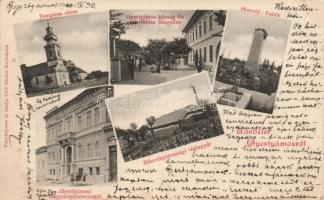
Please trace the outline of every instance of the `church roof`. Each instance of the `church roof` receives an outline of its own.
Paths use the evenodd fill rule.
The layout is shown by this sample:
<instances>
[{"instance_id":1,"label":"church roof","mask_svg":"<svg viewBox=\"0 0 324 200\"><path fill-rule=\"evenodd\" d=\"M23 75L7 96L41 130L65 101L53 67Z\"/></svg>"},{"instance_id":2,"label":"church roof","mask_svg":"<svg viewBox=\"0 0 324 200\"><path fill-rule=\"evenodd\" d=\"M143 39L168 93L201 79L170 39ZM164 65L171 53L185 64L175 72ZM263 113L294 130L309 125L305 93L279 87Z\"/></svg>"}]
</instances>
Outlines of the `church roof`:
<instances>
[{"instance_id":1,"label":"church roof","mask_svg":"<svg viewBox=\"0 0 324 200\"><path fill-rule=\"evenodd\" d=\"M55 72L55 69L53 65L53 67L49 67L46 62L39 64L27 67L26 65L21 65L21 70L24 77L26 76L30 76L32 77L44 75Z\"/></svg>"},{"instance_id":2,"label":"church roof","mask_svg":"<svg viewBox=\"0 0 324 200\"><path fill-rule=\"evenodd\" d=\"M78 67L75 67L74 69L76 73L88 73L82 69ZM67 67L68 71L70 67Z\"/></svg>"},{"instance_id":3,"label":"church roof","mask_svg":"<svg viewBox=\"0 0 324 200\"><path fill-rule=\"evenodd\" d=\"M65 65L66 67L69 72L78 73L87 73L87 72L80 68L75 66L75 64L70 60L63 60L64 67Z\"/></svg>"}]
</instances>

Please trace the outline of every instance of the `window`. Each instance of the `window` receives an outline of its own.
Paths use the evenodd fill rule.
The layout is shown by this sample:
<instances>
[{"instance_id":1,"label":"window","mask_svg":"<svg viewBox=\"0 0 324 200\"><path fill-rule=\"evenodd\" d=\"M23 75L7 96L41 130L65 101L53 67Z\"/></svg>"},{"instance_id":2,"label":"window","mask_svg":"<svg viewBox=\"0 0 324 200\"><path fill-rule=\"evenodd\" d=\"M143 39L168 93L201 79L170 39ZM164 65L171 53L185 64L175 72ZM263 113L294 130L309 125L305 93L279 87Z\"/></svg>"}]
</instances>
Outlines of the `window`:
<instances>
[{"instance_id":1,"label":"window","mask_svg":"<svg viewBox=\"0 0 324 200\"><path fill-rule=\"evenodd\" d=\"M78 146L78 153L79 155L78 156L79 160L82 159L82 146L80 143Z\"/></svg>"},{"instance_id":2,"label":"window","mask_svg":"<svg viewBox=\"0 0 324 200\"><path fill-rule=\"evenodd\" d=\"M202 59L202 54L201 56L202 52L200 48L199 50L199 61L203 60Z\"/></svg>"},{"instance_id":3,"label":"window","mask_svg":"<svg viewBox=\"0 0 324 200\"><path fill-rule=\"evenodd\" d=\"M100 168L98 167L96 167L96 175L100 175Z\"/></svg>"},{"instance_id":4,"label":"window","mask_svg":"<svg viewBox=\"0 0 324 200\"><path fill-rule=\"evenodd\" d=\"M66 127L65 128L66 132L68 132L72 130L72 126L71 128L72 124L71 118L70 118L66 120Z\"/></svg>"},{"instance_id":5,"label":"window","mask_svg":"<svg viewBox=\"0 0 324 200\"><path fill-rule=\"evenodd\" d=\"M39 85L39 81L37 76L35 79L36 80L36 84Z\"/></svg>"},{"instance_id":6,"label":"window","mask_svg":"<svg viewBox=\"0 0 324 200\"><path fill-rule=\"evenodd\" d=\"M207 47L204 47L204 53L203 58L204 56L204 62L208 61L207 60Z\"/></svg>"},{"instance_id":7,"label":"window","mask_svg":"<svg viewBox=\"0 0 324 200\"><path fill-rule=\"evenodd\" d=\"M92 118L91 113L91 111L89 111L86 113L86 117L87 121L86 120L87 124L87 127L90 127L91 125Z\"/></svg>"},{"instance_id":8,"label":"window","mask_svg":"<svg viewBox=\"0 0 324 200\"><path fill-rule=\"evenodd\" d=\"M196 41L198 38L198 29L197 28L195 29Z\"/></svg>"},{"instance_id":9,"label":"window","mask_svg":"<svg viewBox=\"0 0 324 200\"><path fill-rule=\"evenodd\" d=\"M93 175L93 171L92 167L89 167L89 175Z\"/></svg>"},{"instance_id":10,"label":"window","mask_svg":"<svg viewBox=\"0 0 324 200\"><path fill-rule=\"evenodd\" d=\"M204 21L203 24L203 29L205 35L207 32L206 21Z\"/></svg>"},{"instance_id":11,"label":"window","mask_svg":"<svg viewBox=\"0 0 324 200\"><path fill-rule=\"evenodd\" d=\"M82 115L79 115L77 118L77 122L78 126L77 129L80 130L82 129Z\"/></svg>"},{"instance_id":12,"label":"window","mask_svg":"<svg viewBox=\"0 0 324 200\"><path fill-rule=\"evenodd\" d=\"M97 106L94 110L94 116L95 124L99 124L99 109Z\"/></svg>"},{"instance_id":13,"label":"window","mask_svg":"<svg viewBox=\"0 0 324 200\"><path fill-rule=\"evenodd\" d=\"M97 140L95 143L95 155L96 157L100 156L100 152L99 147L100 149L99 143Z\"/></svg>"},{"instance_id":14,"label":"window","mask_svg":"<svg viewBox=\"0 0 324 200\"><path fill-rule=\"evenodd\" d=\"M90 158L91 158L92 152L91 145L89 142L87 145L87 157Z\"/></svg>"},{"instance_id":15,"label":"window","mask_svg":"<svg viewBox=\"0 0 324 200\"><path fill-rule=\"evenodd\" d=\"M203 36L202 35L201 25L199 25L199 37Z\"/></svg>"},{"instance_id":16,"label":"window","mask_svg":"<svg viewBox=\"0 0 324 200\"><path fill-rule=\"evenodd\" d=\"M209 30L211 31L213 28L213 15L210 15L209 18Z\"/></svg>"},{"instance_id":17,"label":"window","mask_svg":"<svg viewBox=\"0 0 324 200\"><path fill-rule=\"evenodd\" d=\"M192 35L192 41L195 41L195 35L193 30Z\"/></svg>"},{"instance_id":18,"label":"window","mask_svg":"<svg viewBox=\"0 0 324 200\"><path fill-rule=\"evenodd\" d=\"M59 135L62 134L62 124L59 124L58 127L58 133Z\"/></svg>"},{"instance_id":19,"label":"window","mask_svg":"<svg viewBox=\"0 0 324 200\"><path fill-rule=\"evenodd\" d=\"M209 54L210 62L213 62L213 47L211 44L209 47Z\"/></svg>"}]
</instances>

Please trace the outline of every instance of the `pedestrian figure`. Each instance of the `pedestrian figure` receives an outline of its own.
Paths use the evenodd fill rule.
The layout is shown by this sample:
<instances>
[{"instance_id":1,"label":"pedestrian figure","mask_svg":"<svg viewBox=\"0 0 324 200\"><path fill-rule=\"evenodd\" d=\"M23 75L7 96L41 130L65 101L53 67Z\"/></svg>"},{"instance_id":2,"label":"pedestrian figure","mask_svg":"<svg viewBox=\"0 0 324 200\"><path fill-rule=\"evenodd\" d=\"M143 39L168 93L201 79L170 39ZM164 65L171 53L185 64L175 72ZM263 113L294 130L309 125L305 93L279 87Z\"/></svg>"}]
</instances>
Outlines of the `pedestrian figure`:
<instances>
[{"instance_id":1,"label":"pedestrian figure","mask_svg":"<svg viewBox=\"0 0 324 200\"><path fill-rule=\"evenodd\" d=\"M83 173L83 182L86 182L86 173Z\"/></svg>"},{"instance_id":2,"label":"pedestrian figure","mask_svg":"<svg viewBox=\"0 0 324 200\"><path fill-rule=\"evenodd\" d=\"M79 181L80 180L80 176L79 172L77 172L76 177L76 181Z\"/></svg>"},{"instance_id":3,"label":"pedestrian figure","mask_svg":"<svg viewBox=\"0 0 324 200\"><path fill-rule=\"evenodd\" d=\"M156 72L159 73L160 73L161 69L161 61L159 61L158 64Z\"/></svg>"},{"instance_id":4,"label":"pedestrian figure","mask_svg":"<svg viewBox=\"0 0 324 200\"><path fill-rule=\"evenodd\" d=\"M197 68L199 74L202 70L202 64L200 60L198 61L198 65Z\"/></svg>"},{"instance_id":5,"label":"pedestrian figure","mask_svg":"<svg viewBox=\"0 0 324 200\"><path fill-rule=\"evenodd\" d=\"M71 173L70 178L71 176L71 181L73 184L74 180L74 173Z\"/></svg>"},{"instance_id":6,"label":"pedestrian figure","mask_svg":"<svg viewBox=\"0 0 324 200\"><path fill-rule=\"evenodd\" d=\"M128 63L127 61L129 72L129 76L130 80L134 80L134 74L135 68L133 59L130 57L129 56Z\"/></svg>"},{"instance_id":7,"label":"pedestrian figure","mask_svg":"<svg viewBox=\"0 0 324 200\"><path fill-rule=\"evenodd\" d=\"M199 73L200 73L202 69L201 62L198 57L198 53L195 53L194 62L195 60L195 66L198 72Z\"/></svg>"}]
</instances>

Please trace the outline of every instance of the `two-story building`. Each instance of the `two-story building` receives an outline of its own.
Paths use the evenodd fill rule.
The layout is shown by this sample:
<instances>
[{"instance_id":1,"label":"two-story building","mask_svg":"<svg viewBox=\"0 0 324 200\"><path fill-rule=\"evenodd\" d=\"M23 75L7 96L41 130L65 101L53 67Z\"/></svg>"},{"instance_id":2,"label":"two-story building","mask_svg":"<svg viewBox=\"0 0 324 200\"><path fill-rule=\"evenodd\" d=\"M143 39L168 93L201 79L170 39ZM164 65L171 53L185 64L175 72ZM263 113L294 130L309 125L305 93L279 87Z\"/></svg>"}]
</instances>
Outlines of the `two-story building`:
<instances>
[{"instance_id":1,"label":"two-story building","mask_svg":"<svg viewBox=\"0 0 324 200\"><path fill-rule=\"evenodd\" d=\"M188 45L193 50L189 53L188 60L188 64L193 65L197 62L201 62L205 66L209 65L215 67L216 65L217 59L219 52L222 35L223 30L223 26L219 25L216 13L224 12L226 11L204 10L196 10L182 31L186 34L186 38Z\"/></svg>"},{"instance_id":2,"label":"two-story building","mask_svg":"<svg viewBox=\"0 0 324 200\"><path fill-rule=\"evenodd\" d=\"M117 160L116 141L110 119L104 101L105 98L113 96L113 87L107 86L88 89L78 95L60 107L56 107L47 112L44 118L46 122L46 147L41 147L36 150L36 161L41 168L37 168L36 175L39 181L47 179L59 181L83 181L93 183L100 183L114 181L117 177ZM43 160L46 160L44 168L43 165Z\"/></svg>"}]
</instances>

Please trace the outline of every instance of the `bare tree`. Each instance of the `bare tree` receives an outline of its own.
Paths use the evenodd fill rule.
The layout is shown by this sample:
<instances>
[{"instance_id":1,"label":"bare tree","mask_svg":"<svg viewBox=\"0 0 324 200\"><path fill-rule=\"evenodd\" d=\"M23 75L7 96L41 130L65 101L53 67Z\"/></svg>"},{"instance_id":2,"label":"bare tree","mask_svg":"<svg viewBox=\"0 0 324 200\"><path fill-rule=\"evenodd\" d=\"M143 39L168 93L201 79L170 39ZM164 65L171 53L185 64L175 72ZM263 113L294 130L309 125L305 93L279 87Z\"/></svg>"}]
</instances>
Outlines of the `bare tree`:
<instances>
[{"instance_id":1,"label":"bare tree","mask_svg":"<svg viewBox=\"0 0 324 200\"><path fill-rule=\"evenodd\" d=\"M146 119L147 123L150 128L150 129L153 139L155 139L154 131L153 126L157 119L155 118L157 117L151 116L147 118Z\"/></svg>"},{"instance_id":2,"label":"bare tree","mask_svg":"<svg viewBox=\"0 0 324 200\"><path fill-rule=\"evenodd\" d=\"M136 130L137 130L137 124L133 122L133 123L130 124L130 127L132 132L135 136L137 142L139 142L139 139L138 134Z\"/></svg>"}]
</instances>

